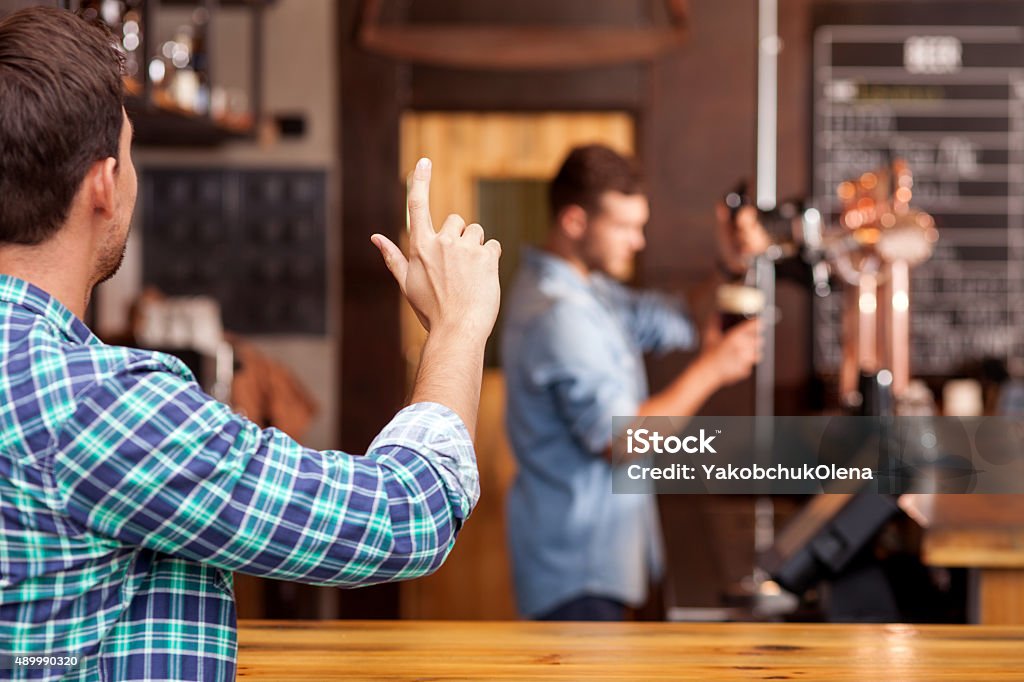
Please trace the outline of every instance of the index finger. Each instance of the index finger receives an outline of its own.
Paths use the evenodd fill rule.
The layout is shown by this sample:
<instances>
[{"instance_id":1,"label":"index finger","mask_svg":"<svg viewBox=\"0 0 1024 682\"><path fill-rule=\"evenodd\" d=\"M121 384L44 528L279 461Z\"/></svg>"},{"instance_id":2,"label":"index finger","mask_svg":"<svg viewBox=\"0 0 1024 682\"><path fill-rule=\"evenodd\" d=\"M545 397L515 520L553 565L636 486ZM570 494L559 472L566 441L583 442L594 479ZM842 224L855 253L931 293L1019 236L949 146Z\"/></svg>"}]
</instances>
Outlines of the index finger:
<instances>
[{"instance_id":1,"label":"index finger","mask_svg":"<svg viewBox=\"0 0 1024 682\"><path fill-rule=\"evenodd\" d=\"M429 188L431 173L431 161L424 157L419 160L409 178L407 199L408 207L410 240L416 241L434 233L429 210Z\"/></svg>"}]
</instances>

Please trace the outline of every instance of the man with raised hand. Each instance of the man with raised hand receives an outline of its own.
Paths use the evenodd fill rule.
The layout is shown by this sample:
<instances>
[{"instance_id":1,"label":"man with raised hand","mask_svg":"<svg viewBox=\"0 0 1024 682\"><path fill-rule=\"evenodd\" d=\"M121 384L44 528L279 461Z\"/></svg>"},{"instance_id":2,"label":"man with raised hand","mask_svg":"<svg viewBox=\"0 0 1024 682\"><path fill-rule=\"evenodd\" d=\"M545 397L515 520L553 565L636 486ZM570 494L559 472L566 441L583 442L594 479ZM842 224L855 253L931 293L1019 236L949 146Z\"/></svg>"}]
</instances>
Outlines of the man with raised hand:
<instances>
[{"instance_id":1,"label":"man with raised hand","mask_svg":"<svg viewBox=\"0 0 1024 682\"><path fill-rule=\"evenodd\" d=\"M471 436L478 408L484 344L497 315L499 245L483 241L482 229L452 216L435 235L428 208L429 161L419 162L410 181L411 247L408 259L381 235L372 238L430 333L411 401L376 437L365 456L307 449L276 429L262 429L204 393L181 361L164 354L102 344L81 321L93 288L116 272L121 261L138 188L130 151L132 128L123 108L122 57L107 29L60 10L33 7L0 20L0 588L0 677L73 680L231 680L236 672L236 617L231 571L319 585L354 586L423 576L441 565L478 499L479 482ZM24 656L60 657L53 667L26 667Z\"/></svg>"}]
</instances>

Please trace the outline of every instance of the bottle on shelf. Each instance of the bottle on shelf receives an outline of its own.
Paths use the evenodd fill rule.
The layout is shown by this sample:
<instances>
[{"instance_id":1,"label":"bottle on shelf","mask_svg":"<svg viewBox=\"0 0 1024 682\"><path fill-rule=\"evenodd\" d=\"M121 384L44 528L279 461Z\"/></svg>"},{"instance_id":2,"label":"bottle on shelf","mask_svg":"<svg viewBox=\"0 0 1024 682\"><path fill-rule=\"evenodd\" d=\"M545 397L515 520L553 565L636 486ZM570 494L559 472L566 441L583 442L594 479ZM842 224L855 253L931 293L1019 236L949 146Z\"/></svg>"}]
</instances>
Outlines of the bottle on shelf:
<instances>
[{"instance_id":1,"label":"bottle on shelf","mask_svg":"<svg viewBox=\"0 0 1024 682\"><path fill-rule=\"evenodd\" d=\"M141 65L144 60L142 53L142 29L141 6L144 0L81 0L80 10L84 12L92 12L109 27L117 39L119 48L125 56L125 86L130 94L139 94L143 91Z\"/></svg>"}]
</instances>

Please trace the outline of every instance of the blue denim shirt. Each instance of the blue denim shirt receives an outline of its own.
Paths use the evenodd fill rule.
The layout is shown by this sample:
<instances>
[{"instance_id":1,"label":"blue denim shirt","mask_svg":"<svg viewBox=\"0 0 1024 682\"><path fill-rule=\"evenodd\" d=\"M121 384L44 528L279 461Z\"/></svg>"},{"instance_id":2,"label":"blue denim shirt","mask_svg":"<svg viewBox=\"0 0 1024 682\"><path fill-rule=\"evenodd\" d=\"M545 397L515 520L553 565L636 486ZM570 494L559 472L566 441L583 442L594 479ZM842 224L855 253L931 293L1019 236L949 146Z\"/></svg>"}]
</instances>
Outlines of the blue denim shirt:
<instances>
[{"instance_id":1,"label":"blue denim shirt","mask_svg":"<svg viewBox=\"0 0 1024 682\"><path fill-rule=\"evenodd\" d=\"M605 596L636 606L645 600L648 576L660 572L660 540L653 496L612 494L612 467L602 454L612 439L612 417L633 415L649 394L642 354L694 347L698 336L681 303L656 292L636 292L599 273L585 278L558 256L531 249L525 253L524 264L505 303L502 351L507 393L507 429L519 468L508 499L508 528L518 606L524 616L538 616L571 599L587 594Z\"/></svg>"}]
</instances>

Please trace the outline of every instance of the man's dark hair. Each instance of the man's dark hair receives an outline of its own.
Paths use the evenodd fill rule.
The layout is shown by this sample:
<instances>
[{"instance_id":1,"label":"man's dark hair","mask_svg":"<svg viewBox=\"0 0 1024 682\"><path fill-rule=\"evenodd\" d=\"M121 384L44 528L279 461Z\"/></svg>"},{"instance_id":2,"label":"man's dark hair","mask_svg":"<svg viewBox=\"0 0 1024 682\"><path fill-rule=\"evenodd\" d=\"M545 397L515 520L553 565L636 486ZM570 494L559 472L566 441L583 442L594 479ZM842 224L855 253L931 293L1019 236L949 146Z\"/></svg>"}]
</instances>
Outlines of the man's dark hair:
<instances>
[{"instance_id":1,"label":"man's dark hair","mask_svg":"<svg viewBox=\"0 0 1024 682\"><path fill-rule=\"evenodd\" d=\"M117 159L122 122L124 59L106 25L58 9L34 7L11 14L0 21L0 243L40 244L55 234L66 219L73 198L92 164L108 157Z\"/></svg>"},{"instance_id":2,"label":"man's dark hair","mask_svg":"<svg viewBox=\"0 0 1024 682\"><path fill-rule=\"evenodd\" d=\"M571 205L579 205L591 216L600 210L600 198L606 192L613 191L628 195L645 193L643 178L635 161L622 155L603 145L592 144L573 148L550 185L549 199L552 216L556 219L562 210Z\"/></svg>"}]
</instances>

